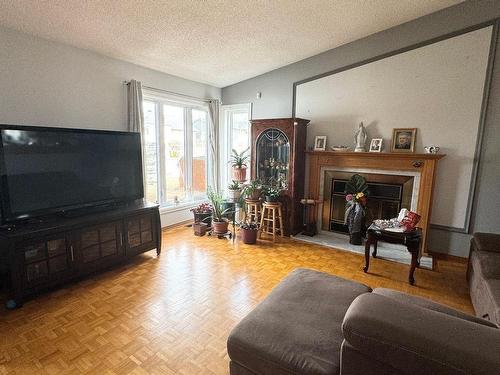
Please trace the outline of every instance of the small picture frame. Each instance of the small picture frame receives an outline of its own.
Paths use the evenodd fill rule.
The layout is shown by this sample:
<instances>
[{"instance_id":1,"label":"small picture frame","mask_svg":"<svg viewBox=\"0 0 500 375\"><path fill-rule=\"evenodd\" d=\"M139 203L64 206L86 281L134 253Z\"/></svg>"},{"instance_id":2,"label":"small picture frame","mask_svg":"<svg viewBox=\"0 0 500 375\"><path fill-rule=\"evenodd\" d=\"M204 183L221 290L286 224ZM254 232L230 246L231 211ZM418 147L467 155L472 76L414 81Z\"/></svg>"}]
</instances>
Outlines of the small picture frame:
<instances>
[{"instance_id":1,"label":"small picture frame","mask_svg":"<svg viewBox=\"0 0 500 375\"><path fill-rule=\"evenodd\" d=\"M393 131L392 143L391 148L391 152L398 152L405 153L403 152L413 153L415 150L417 128L394 128Z\"/></svg>"},{"instance_id":2,"label":"small picture frame","mask_svg":"<svg viewBox=\"0 0 500 375\"><path fill-rule=\"evenodd\" d=\"M327 136L315 136L314 145L314 151L325 151L326 149Z\"/></svg>"},{"instance_id":3,"label":"small picture frame","mask_svg":"<svg viewBox=\"0 0 500 375\"><path fill-rule=\"evenodd\" d=\"M382 138L373 138L370 143L369 152L382 152L383 140Z\"/></svg>"}]
</instances>

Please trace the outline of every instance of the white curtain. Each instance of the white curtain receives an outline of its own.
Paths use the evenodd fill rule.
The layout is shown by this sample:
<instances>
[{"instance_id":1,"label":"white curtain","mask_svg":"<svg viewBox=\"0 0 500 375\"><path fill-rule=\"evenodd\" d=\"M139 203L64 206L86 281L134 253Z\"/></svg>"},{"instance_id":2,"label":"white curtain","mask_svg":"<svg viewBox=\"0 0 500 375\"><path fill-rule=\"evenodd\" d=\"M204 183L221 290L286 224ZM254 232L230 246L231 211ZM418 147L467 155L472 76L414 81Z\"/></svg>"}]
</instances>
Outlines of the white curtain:
<instances>
[{"instance_id":1,"label":"white curtain","mask_svg":"<svg viewBox=\"0 0 500 375\"><path fill-rule=\"evenodd\" d=\"M212 168L209 168L208 186L214 190L219 192L219 169L220 171L218 152L219 154L218 140L219 118L220 104L219 100L215 99L209 101L209 127L208 131L209 147L209 155L210 161Z\"/></svg>"},{"instance_id":2,"label":"white curtain","mask_svg":"<svg viewBox=\"0 0 500 375\"><path fill-rule=\"evenodd\" d=\"M144 126L143 103L142 85L140 81L132 80L127 84L127 99L128 121L128 130L131 132L136 132L140 133L141 137L141 143L143 170L143 185L145 190L145 164L144 141Z\"/></svg>"}]
</instances>

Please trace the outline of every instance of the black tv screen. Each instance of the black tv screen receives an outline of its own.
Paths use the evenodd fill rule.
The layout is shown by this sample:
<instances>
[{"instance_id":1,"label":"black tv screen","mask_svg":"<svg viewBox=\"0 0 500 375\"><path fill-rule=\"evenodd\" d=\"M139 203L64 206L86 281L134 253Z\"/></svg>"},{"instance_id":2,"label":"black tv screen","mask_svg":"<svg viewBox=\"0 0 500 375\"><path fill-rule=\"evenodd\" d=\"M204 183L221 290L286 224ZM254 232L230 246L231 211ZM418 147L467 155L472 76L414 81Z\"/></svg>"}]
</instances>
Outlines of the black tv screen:
<instances>
[{"instance_id":1,"label":"black tv screen","mask_svg":"<svg viewBox=\"0 0 500 375\"><path fill-rule=\"evenodd\" d=\"M1 196L2 222L6 222L94 205L132 201L143 197L142 165L140 135L135 133L55 128L0 125L1 142L0 148Z\"/></svg>"}]
</instances>

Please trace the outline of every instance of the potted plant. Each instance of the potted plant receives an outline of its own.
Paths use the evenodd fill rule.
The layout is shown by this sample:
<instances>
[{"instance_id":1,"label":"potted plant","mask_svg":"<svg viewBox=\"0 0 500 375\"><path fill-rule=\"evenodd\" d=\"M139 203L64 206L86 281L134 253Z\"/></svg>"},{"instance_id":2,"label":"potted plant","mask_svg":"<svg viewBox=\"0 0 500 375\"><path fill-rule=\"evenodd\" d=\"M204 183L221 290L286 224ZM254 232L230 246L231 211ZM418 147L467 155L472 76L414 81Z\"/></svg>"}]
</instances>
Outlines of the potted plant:
<instances>
[{"instance_id":1,"label":"potted plant","mask_svg":"<svg viewBox=\"0 0 500 375\"><path fill-rule=\"evenodd\" d=\"M233 149L232 150L230 159L230 163L233 169L233 180L241 182L244 182L246 179L247 163L249 159L249 155L248 154L249 148L238 154L237 150Z\"/></svg>"},{"instance_id":2,"label":"potted plant","mask_svg":"<svg viewBox=\"0 0 500 375\"><path fill-rule=\"evenodd\" d=\"M277 202L283 190L281 187L277 186L266 186L264 190L265 201L270 203Z\"/></svg>"},{"instance_id":3,"label":"potted plant","mask_svg":"<svg viewBox=\"0 0 500 375\"><path fill-rule=\"evenodd\" d=\"M208 227L211 227L212 207L209 203L203 203L191 209L190 211L193 212L194 218L194 223L199 223L201 222L207 224Z\"/></svg>"},{"instance_id":4,"label":"potted plant","mask_svg":"<svg viewBox=\"0 0 500 375\"><path fill-rule=\"evenodd\" d=\"M230 198L234 200L238 200L240 198L241 194L241 189L240 184L238 181L234 181L234 179L231 184L228 186L229 198Z\"/></svg>"},{"instance_id":5,"label":"potted plant","mask_svg":"<svg viewBox=\"0 0 500 375\"><path fill-rule=\"evenodd\" d=\"M362 245L362 233L364 230L365 217L368 192L368 186L364 177L358 174L354 174L346 184L346 202L345 223L348 227L350 236L350 243L356 245Z\"/></svg>"},{"instance_id":6,"label":"potted plant","mask_svg":"<svg viewBox=\"0 0 500 375\"><path fill-rule=\"evenodd\" d=\"M241 193L243 197L247 199L256 200L260 199L260 197L262 193L262 188L261 184L259 180L253 180L248 184L244 185L244 186Z\"/></svg>"},{"instance_id":7,"label":"potted plant","mask_svg":"<svg viewBox=\"0 0 500 375\"><path fill-rule=\"evenodd\" d=\"M240 230L241 236L243 243L248 244L255 244L257 240L258 228L258 224L254 221L245 221L240 224Z\"/></svg>"},{"instance_id":8,"label":"potted plant","mask_svg":"<svg viewBox=\"0 0 500 375\"><path fill-rule=\"evenodd\" d=\"M228 225L229 223L227 219L224 215L231 209L229 208L224 210L224 202L223 198L221 194L209 189L208 193L208 197L211 202L212 208L212 218L213 230L215 234L223 234L227 233L228 229Z\"/></svg>"}]
</instances>

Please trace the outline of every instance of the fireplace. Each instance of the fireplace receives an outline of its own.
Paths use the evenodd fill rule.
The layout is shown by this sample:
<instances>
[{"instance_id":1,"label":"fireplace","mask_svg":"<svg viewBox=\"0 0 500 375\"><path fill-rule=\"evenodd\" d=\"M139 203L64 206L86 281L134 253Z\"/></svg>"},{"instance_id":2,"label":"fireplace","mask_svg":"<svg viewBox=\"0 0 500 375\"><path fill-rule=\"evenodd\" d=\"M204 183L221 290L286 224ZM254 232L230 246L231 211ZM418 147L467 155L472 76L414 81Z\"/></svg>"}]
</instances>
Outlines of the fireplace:
<instances>
[{"instance_id":1,"label":"fireplace","mask_svg":"<svg viewBox=\"0 0 500 375\"><path fill-rule=\"evenodd\" d=\"M306 153L307 157L308 191L306 197L318 200L318 213L316 223L319 231L335 235L341 234L330 233L329 227L332 193L332 185L331 180L325 184L325 180L334 177L329 173L335 173L335 178L347 180L355 173L369 176L368 180L372 183L382 183L388 185L403 185L401 207L405 207L418 213L421 217L419 224L423 231L422 252L427 252L429 221L431 210L433 189L436 173L437 162L446 155L439 154L389 153L310 151ZM386 215L384 210L389 206L388 201L381 209L382 215ZM346 172L346 175L337 177L337 172ZM338 212L343 212L342 205L336 208ZM392 180L396 175L400 180ZM322 224L326 221L326 230ZM407 187L412 186L411 190Z\"/></svg>"},{"instance_id":2,"label":"fireplace","mask_svg":"<svg viewBox=\"0 0 500 375\"><path fill-rule=\"evenodd\" d=\"M344 222L344 215L346 206L345 195L345 188L346 182L350 179L353 174L358 173L363 176L367 180L369 195L366 218L366 226L368 226L376 219L386 219L397 217L401 208L406 208L411 209L413 197L414 176L377 173L361 173L356 170L344 171L334 170L324 171L324 183L323 194L324 200L322 216L322 230L347 233L348 229Z\"/></svg>"}]
</instances>

